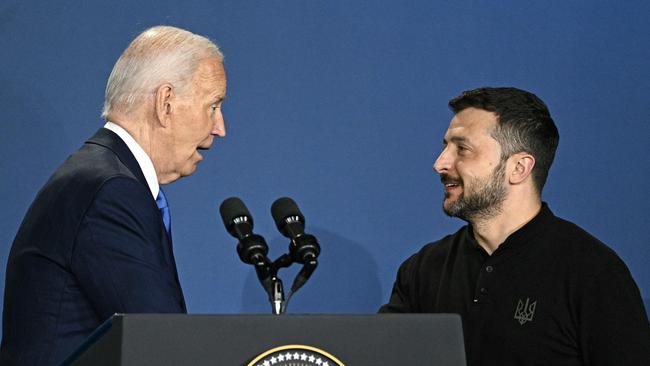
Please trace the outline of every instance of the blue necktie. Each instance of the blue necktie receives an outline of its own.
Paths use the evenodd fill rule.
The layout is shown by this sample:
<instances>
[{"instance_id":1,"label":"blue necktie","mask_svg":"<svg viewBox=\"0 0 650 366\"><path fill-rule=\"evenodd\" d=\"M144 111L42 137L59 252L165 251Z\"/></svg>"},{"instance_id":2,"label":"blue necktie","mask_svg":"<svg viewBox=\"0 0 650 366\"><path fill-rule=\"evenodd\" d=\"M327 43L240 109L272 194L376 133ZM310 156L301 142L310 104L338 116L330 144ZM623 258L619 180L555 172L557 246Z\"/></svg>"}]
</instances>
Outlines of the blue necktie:
<instances>
[{"instance_id":1,"label":"blue necktie","mask_svg":"<svg viewBox=\"0 0 650 366\"><path fill-rule=\"evenodd\" d=\"M168 205L167 200L164 193L162 189L160 189L156 202L161 214L163 222L169 237L171 238L171 220L170 211Z\"/></svg>"}]
</instances>

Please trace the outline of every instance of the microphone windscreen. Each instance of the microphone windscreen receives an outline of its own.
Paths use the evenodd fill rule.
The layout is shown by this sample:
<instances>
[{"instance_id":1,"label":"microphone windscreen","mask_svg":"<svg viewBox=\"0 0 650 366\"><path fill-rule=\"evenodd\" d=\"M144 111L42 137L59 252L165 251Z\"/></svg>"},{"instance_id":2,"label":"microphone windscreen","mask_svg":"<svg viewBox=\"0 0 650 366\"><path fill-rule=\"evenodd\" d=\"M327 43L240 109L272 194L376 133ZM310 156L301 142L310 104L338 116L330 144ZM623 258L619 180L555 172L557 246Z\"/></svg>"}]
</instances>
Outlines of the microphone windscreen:
<instances>
[{"instance_id":1,"label":"microphone windscreen","mask_svg":"<svg viewBox=\"0 0 650 366\"><path fill-rule=\"evenodd\" d=\"M233 220L238 217L246 216L252 229L253 224L253 220L251 215L247 208L241 199L237 197L230 197L223 201L220 207L220 214L224 224L228 230L232 224Z\"/></svg>"},{"instance_id":2,"label":"microphone windscreen","mask_svg":"<svg viewBox=\"0 0 650 366\"><path fill-rule=\"evenodd\" d=\"M296 203L290 198L286 197L283 197L278 199L272 204L271 209L272 216L277 226L278 230L283 231L283 228L286 223L285 219L290 216L298 216L301 223L304 225L305 220Z\"/></svg>"}]
</instances>

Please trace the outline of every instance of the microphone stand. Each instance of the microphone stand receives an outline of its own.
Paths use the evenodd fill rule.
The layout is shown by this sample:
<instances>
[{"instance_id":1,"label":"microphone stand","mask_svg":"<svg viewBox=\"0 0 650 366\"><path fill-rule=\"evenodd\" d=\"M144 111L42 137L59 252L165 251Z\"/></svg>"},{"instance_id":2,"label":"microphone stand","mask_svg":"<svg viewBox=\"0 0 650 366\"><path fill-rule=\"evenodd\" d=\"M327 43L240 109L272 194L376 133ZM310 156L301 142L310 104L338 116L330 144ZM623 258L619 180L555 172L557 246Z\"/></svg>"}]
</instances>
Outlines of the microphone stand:
<instances>
[{"instance_id":1,"label":"microphone stand","mask_svg":"<svg viewBox=\"0 0 650 366\"><path fill-rule=\"evenodd\" d=\"M281 315L285 313L288 302L294 293L305 284L318 265L317 256L320 251L318 244L313 236L308 234L292 240L290 247L289 253L282 255L272 262L266 255L266 244L261 236L257 235L253 235L245 236L238 244L237 250L243 262L251 264L254 266L259 281L267 293L273 315ZM301 263L304 265L294 279L288 298L285 298L283 282L278 275L278 271L282 268L290 267L294 263ZM306 248L315 250L315 253L310 253L306 255L301 255L301 251ZM253 253L249 259L249 254L254 250L260 251L257 253Z\"/></svg>"},{"instance_id":2,"label":"microphone stand","mask_svg":"<svg viewBox=\"0 0 650 366\"><path fill-rule=\"evenodd\" d=\"M288 298L285 297L283 282L278 275L279 269L291 266L294 262L290 254L284 254L271 263L265 262L259 262L255 264L256 271L259 279L263 287L266 291L269 297L273 315L280 315L285 314L288 302L293 294L301 287L305 284L318 265L316 258L312 258L304 263L302 268L294 280Z\"/></svg>"},{"instance_id":3,"label":"microphone stand","mask_svg":"<svg viewBox=\"0 0 650 366\"><path fill-rule=\"evenodd\" d=\"M272 311L274 315L283 315L286 309L286 305L283 285L282 280L278 277L274 277L271 279L272 285L272 296L271 301L272 307Z\"/></svg>"},{"instance_id":4,"label":"microphone stand","mask_svg":"<svg viewBox=\"0 0 650 366\"><path fill-rule=\"evenodd\" d=\"M288 254L284 254L271 263L260 263L259 267L256 263L256 269L260 282L268 294L272 309L272 313L275 315L280 315L285 313L286 309L286 304L283 283L277 274L280 268L285 268L290 266L293 262L291 258Z\"/></svg>"}]
</instances>

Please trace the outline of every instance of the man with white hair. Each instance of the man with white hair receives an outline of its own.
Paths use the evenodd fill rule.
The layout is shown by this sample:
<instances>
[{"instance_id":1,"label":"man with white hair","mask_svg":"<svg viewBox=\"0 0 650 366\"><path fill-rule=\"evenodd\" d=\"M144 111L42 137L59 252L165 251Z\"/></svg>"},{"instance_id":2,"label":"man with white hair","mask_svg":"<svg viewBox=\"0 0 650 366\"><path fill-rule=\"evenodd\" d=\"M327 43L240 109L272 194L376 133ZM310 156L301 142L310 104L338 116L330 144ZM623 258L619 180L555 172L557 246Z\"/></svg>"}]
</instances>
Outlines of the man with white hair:
<instances>
[{"instance_id":1,"label":"man with white hair","mask_svg":"<svg viewBox=\"0 0 650 366\"><path fill-rule=\"evenodd\" d=\"M206 38L175 27L161 26L148 29L135 38L116 63L108 80L103 113L106 124L59 167L38 194L28 211L14 240L8 261L3 311L3 337L0 352L0 365L52 365L60 362L78 346L98 326L114 313L185 313L186 308L172 252L169 208L160 186L192 174L203 157L198 151L210 148L215 137L225 137L225 128L221 108L226 92L226 77L223 65L223 56L216 45Z\"/></svg>"}]
</instances>

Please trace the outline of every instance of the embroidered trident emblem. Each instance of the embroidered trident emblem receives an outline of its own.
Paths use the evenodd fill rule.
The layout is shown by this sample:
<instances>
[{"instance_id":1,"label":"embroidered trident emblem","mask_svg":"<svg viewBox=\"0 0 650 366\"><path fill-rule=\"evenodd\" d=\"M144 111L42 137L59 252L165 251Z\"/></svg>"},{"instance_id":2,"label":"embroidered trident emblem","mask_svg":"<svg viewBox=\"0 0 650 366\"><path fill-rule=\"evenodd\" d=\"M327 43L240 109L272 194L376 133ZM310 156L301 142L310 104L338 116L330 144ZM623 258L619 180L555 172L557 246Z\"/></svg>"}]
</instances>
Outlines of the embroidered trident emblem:
<instances>
[{"instance_id":1,"label":"embroidered trident emblem","mask_svg":"<svg viewBox=\"0 0 650 366\"><path fill-rule=\"evenodd\" d=\"M527 322L533 320L534 315L537 301L530 303L530 299L527 297L525 304L519 299L518 302L514 317L518 322L522 325Z\"/></svg>"}]
</instances>

